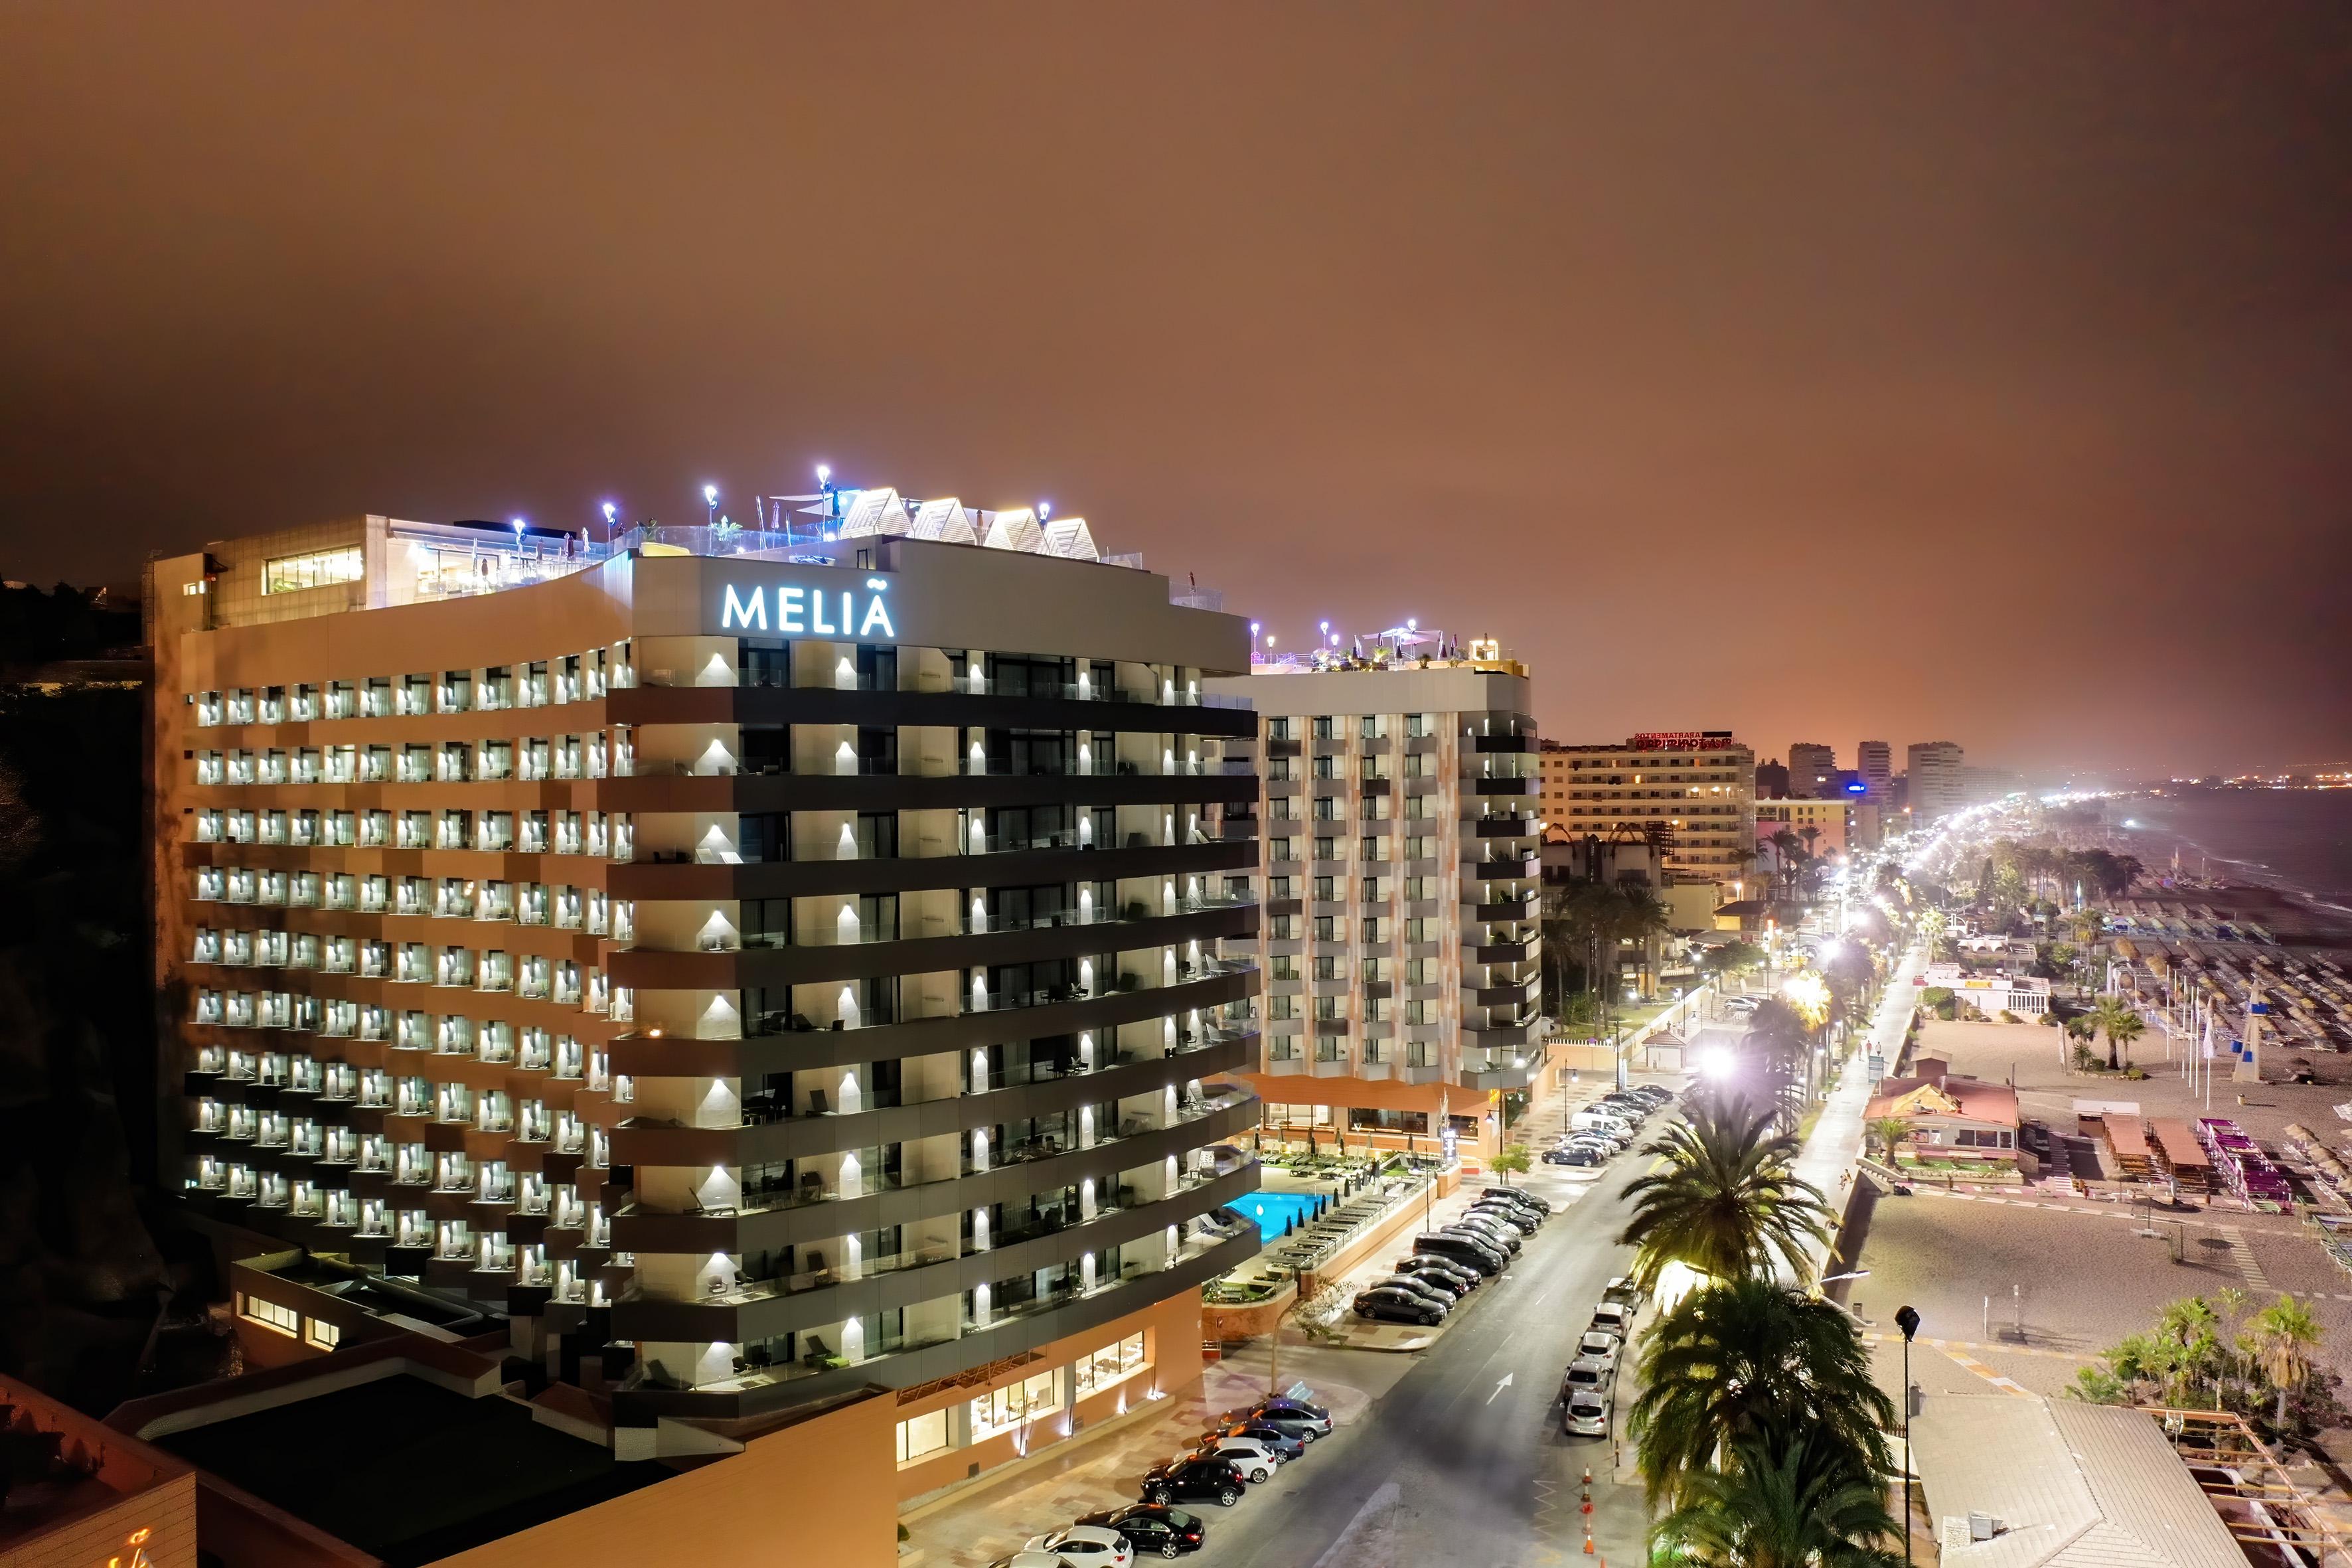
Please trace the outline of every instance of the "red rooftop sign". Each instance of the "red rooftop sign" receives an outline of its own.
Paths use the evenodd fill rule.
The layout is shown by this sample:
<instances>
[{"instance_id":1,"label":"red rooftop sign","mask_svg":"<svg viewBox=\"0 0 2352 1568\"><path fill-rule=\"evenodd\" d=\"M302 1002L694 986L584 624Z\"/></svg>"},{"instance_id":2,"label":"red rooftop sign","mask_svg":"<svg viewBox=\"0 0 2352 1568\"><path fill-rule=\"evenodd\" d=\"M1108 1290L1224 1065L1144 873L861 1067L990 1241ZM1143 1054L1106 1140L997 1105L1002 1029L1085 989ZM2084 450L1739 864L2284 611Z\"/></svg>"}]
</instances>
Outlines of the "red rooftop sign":
<instances>
[{"instance_id":1,"label":"red rooftop sign","mask_svg":"<svg viewBox=\"0 0 2352 1568\"><path fill-rule=\"evenodd\" d=\"M1729 749L1734 745L1732 731L1665 731L1635 734L1629 739L1629 749L1667 751L1707 751Z\"/></svg>"}]
</instances>

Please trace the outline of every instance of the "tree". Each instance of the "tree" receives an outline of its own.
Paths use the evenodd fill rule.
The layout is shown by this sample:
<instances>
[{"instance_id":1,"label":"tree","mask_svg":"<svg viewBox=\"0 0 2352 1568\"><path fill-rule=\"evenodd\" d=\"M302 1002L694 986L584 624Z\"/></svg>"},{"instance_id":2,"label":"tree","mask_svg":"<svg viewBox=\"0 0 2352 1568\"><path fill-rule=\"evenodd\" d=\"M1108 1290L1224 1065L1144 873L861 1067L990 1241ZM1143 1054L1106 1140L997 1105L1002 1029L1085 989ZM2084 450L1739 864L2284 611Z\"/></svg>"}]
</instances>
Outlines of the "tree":
<instances>
[{"instance_id":1,"label":"tree","mask_svg":"<svg viewBox=\"0 0 2352 1568\"><path fill-rule=\"evenodd\" d=\"M1750 972L1762 964L1765 955L1761 948L1746 941L1735 939L1707 951L1697 963L1701 973L1720 979Z\"/></svg>"},{"instance_id":2,"label":"tree","mask_svg":"<svg viewBox=\"0 0 2352 1568\"><path fill-rule=\"evenodd\" d=\"M1885 1506L1884 1486L1853 1472L1833 1443L1809 1430L1798 1438L1776 1440L1777 1436L1739 1440L1727 1451L1722 1468L1689 1477L1684 1503L1655 1524L1649 1538L1654 1557L1707 1568L1890 1568L1901 1559L1878 1543L1895 1538L1898 1526Z\"/></svg>"},{"instance_id":3,"label":"tree","mask_svg":"<svg viewBox=\"0 0 2352 1568\"><path fill-rule=\"evenodd\" d=\"M1654 1288L1668 1263L1679 1263L1715 1280L1765 1274L1778 1264L1801 1276L1810 1272L1809 1245L1826 1243L1832 1220L1819 1191L1792 1173L1799 1143L1792 1135L1773 1131L1776 1110L1739 1097L1711 1094L1696 1099L1685 1120L1643 1147L1664 1164L1627 1187L1633 1213L1617 1240L1636 1248L1634 1275L1646 1289Z\"/></svg>"},{"instance_id":4,"label":"tree","mask_svg":"<svg viewBox=\"0 0 2352 1568\"><path fill-rule=\"evenodd\" d=\"M1492 1169L1506 1175L1506 1185L1510 1175L1526 1173L1532 1164L1531 1151L1524 1144L1509 1144L1499 1150L1489 1163Z\"/></svg>"},{"instance_id":5,"label":"tree","mask_svg":"<svg viewBox=\"0 0 2352 1568\"><path fill-rule=\"evenodd\" d=\"M1787 1002L1774 997L1759 1004L1749 1017L1744 1060L1753 1063L1770 1090L1772 1105L1786 1126L1794 1128L1807 1098L1814 1034L1811 1023Z\"/></svg>"},{"instance_id":6,"label":"tree","mask_svg":"<svg viewBox=\"0 0 2352 1568\"><path fill-rule=\"evenodd\" d=\"M1895 1163L1898 1147L1910 1134L1910 1123L1903 1118L1888 1117L1873 1121L1865 1125L1865 1137L1880 1145L1890 1166Z\"/></svg>"},{"instance_id":7,"label":"tree","mask_svg":"<svg viewBox=\"0 0 2352 1568\"><path fill-rule=\"evenodd\" d=\"M2107 998L2102 1004L2097 1021L2108 1043L2110 1069L2118 1068L2118 1047L2121 1047L2122 1066L2129 1066L2129 1046L2147 1032L2145 1023L2136 1010L2117 998Z\"/></svg>"},{"instance_id":8,"label":"tree","mask_svg":"<svg viewBox=\"0 0 2352 1568\"><path fill-rule=\"evenodd\" d=\"M1742 1445L1804 1432L1813 1437L1811 1461L1822 1474L1838 1474L1867 1483L1885 1473L1889 1463L1884 1433L1896 1419L1893 1403L1873 1380L1870 1358L1853 1320L1835 1304L1760 1278L1741 1278L1693 1291L1658 1321L1644 1342L1640 1366L1643 1389L1629 1415L1649 1503L1678 1510L1699 1500L1698 1479L1716 1470L1717 1458Z\"/></svg>"},{"instance_id":9,"label":"tree","mask_svg":"<svg viewBox=\"0 0 2352 1568\"><path fill-rule=\"evenodd\" d=\"M2289 1390L2300 1390L2308 1379L2312 1367L2311 1353L2322 1338L2322 1330L2306 1307L2293 1296L2283 1296L2252 1318L2247 1340L2255 1361L2277 1394L2273 1426L2284 1428Z\"/></svg>"}]
</instances>

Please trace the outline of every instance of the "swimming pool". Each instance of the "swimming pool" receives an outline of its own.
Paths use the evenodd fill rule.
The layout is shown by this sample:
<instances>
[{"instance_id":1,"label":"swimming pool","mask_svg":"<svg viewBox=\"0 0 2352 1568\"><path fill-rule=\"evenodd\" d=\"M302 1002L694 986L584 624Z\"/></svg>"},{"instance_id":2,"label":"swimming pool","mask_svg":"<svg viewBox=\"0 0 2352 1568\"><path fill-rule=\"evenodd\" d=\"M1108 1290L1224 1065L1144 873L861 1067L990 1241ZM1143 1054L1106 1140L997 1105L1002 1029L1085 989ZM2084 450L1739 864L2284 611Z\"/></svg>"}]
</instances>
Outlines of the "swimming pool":
<instances>
[{"instance_id":1,"label":"swimming pool","mask_svg":"<svg viewBox=\"0 0 2352 1568\"><path fill-rule=\"evenodd\" d=\"M1318 1200L1318 1194L1262 1190L1235 1199L1232 1206L1256 1223L1264 1243L1270 1245L1283 1238L1286 1223L1295 1220L1303 1223Z\"/></svg>"}]
</instances>

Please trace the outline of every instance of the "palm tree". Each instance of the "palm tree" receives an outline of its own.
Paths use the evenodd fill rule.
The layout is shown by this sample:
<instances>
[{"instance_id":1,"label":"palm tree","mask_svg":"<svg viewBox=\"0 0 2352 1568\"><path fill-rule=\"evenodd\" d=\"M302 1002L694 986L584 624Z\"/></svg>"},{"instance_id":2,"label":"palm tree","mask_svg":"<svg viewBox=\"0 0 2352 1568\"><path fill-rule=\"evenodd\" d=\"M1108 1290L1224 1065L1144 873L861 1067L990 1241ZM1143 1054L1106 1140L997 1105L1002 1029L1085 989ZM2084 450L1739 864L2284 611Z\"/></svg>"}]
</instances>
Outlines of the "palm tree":
<instances>
[{"instance_id":1,"label":"palm tree","mask_svg":"<svg viewBox=\"0 0 2352 1568\"><path fill-rule=\"evenodd\" d=\"M1865 1125L1865 1134L1881 1147L1890 1166L1895 1163L1897 1147L1910 1134L1909 1121L1898 1117L1886 1117L1870 1122Z\"/></svg>"},{"instance_id":2,"label":"palm tree","mask_svg":"<svg viewBox=\"0 0 2352 1568\"><path fill-rule=\"evenodd\" d=\"M2145 1033L2146 1026L2136 1010L2119 997L2111 995L2102 998L2089 1016L2094 1029L2104 1033L2109 1045L2109 1070L2119 1070L2126 1063L2119 1058L2119 1047L2126 1047Z\"/></svg>"},{"instance_id":3,"label":"palm tree","mask_svg":"<svg viewBox=\"0 0 2352 1568\"><path fill-rule=\"evenodd\" d=\"M1809 1097L1813 1035L1805 1019L1786 1003L1775 997L1759 1004L1751 1015L1745 1040L1748 1059L1755 1062L1765 1079L1772 1086L1775 1109L1787 1126L1794 1127Z\"/></svg>"},{"instance_id":4,"label":"palm tree","mask_svg":"<svg viewBox=\"0 0 2352 1568\"><path fill-rule=\"evenodd\" d=\"M1895 1538L1899 1526L1885 1507L1884 1487L1853 1472L1827 1443L1810 1432L1790 1443L1748 1438L1730 1447L1723 1468L1698 1472L1688 1479L1685 1502L1654 1525L1649 1541L1654 1557L1710 1568L1891 1568L1900 1558L1877 1543Z\"/></svg>"},{"instance_id":5,"label":"palm tree","mask_svg":"<svg viewBox=\"0 0 2352 1568\"><path fill-rule=\"evenodd\" d=\"M2258 1364L2276 1391L2277 1402L2273 1426L2284 1429L2288 1392L2301 1389L2311 1371L2311 1352L2320 1342L2322 1330L2306 1307L2293 1296L2282 1296L2252 1319L2249 1339Z\"/></svg>"},{"instance_id":6,"label":"palm tree","mask_svg":"<svg viewBox=\"0 0 2352 1568\"><path fill-rule=\"evenodd\" d=\"M1832 1302L1757 1278L1741 1278L1694 1291L1657 1321L1643 1342L1640 1368L1643 1389L1629 1415L1649 1503L1678 1509L1700 1500L1699 1481L1743 1444L1801 1432L1809 1435L1814 1468L1866 1483L1885 1473L1889 1462L1884 1432L1896 1420L1893 1402L1874 1382L1870 1359L1853 1320Z\"/></svg>"},{"instance_id":7,"label":"palm tree","mask_svg":"<svg viewBox=\"0 0 2352 1568\"><path fill-rule=\"evenodd\" d=\"M1664 1166L1634 1181L1625 1192L1634 1211L1617 1240L1637 1249L1633 1273L1646 1289L1654 1287L1668 1263L1679 1263L1711 1279L1732 1279L1767 1273L1777 1264L1800 1276L1811 1271L1808 1247L1827 1241L1832 1219L1819 1191L1791 1173L1799 1144L1794 1135L1772 1131L1778 1114L1772 1106L1756 1107L1738 1096L1706 1095L1691 1104L1687 1119L1643 1147Z\"/></svg>"},{"instance_id":8,"label":"palm tree","mask_svg":"<svg viewBox=\"0 0 2352 1568\"><path fill-rule=\"evenodd\" d=\"M1797 834L1786 827L1781 827L1771 835L1769 841L1774 850L1777 874L1783 887L1783 897L1792 899L1797 870L1797 862L1803 850Z\"/></svg>"}]
</instances>

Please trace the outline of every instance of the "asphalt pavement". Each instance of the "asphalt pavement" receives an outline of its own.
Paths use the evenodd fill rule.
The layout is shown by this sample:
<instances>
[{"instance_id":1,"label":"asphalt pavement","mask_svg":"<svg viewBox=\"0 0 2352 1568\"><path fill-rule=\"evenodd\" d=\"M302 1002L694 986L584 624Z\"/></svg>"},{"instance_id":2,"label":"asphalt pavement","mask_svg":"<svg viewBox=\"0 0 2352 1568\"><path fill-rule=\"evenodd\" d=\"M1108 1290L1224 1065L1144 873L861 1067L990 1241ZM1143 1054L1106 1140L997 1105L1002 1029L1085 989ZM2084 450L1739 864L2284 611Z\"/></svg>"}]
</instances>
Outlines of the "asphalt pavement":
<instances>
[{"instance_id":1,"label":"asphalt pavement","mask_svg":"<svg viewBox=\"0 0 2352 1568\"><path fill-rule=\"evenodd\" d=\"M1631 1253L1612 1241L1624 1218L1623 1189L1650 1162L1629 1152L1590 1182L1543 1174L1520 1184L1548 1198L1582 1193L1529 1239L1510 1270L1475 1293L1473 1306L1361 1419L1341 1428L1230 1512L1211 1509L1210 1546L1195 1561L1207 1568L1336 1568L1341 1563L1425 1562L1503 1565L1555 1563L1583 1552L1579 1482L1588 1465L1595 1473L1596 1535L1603 1553L1629 1564L1644 1526L1637 1490L1612 1485L1612 1441L1563 1436L1556 1397L1561 1373L1609 1278L1623 1271Z\"/></svg>"}]
</instances>

